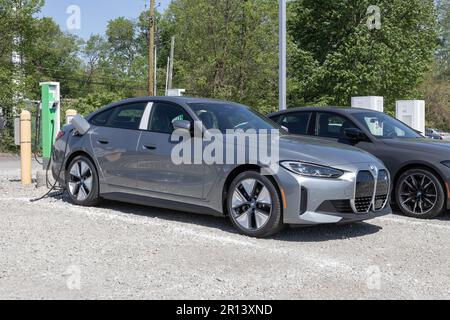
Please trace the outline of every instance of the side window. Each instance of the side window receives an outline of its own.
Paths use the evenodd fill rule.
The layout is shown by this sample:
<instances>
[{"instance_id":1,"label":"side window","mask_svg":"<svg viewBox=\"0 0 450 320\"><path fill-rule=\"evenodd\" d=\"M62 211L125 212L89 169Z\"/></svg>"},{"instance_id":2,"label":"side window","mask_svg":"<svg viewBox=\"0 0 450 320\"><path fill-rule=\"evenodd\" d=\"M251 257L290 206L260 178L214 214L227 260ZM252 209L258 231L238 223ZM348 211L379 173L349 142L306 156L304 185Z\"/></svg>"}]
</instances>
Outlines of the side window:
<instances>
[{"instance_id":1,"label":"side window","mask_svg":"<svg viewBox=\"0 0 450 320\"><path fill-rule=\"evenodd\" d=\"M279 124L281 123L280 120L281 119L284 117L279 115L278 116L270 117L271 120L276 123Z\"/></svg>"},{"instance_id":2,"label":"side window","mask_svg":"<svg viewBox=\"0 0 450 320\"><path fill-rule=\"evenodd\" d=\"M297 113L293 113L287 114L283 116L278 119L277 123L285 127L289 130L289 133L300 135L307 135L310 121L312 113L310 112L301 112Z\"/></svg>"},{"instance_id":3,"label":"side window","mask_svg":"<svg viewBox=\"0 0 450 320\"><path fill-rule=\"evenodd\" d=\"M316 135L322 137L339 139L339 138L343 137L344 130L350 128L356 128L353 122L342 116L332 113L320 112L317 114L316 125Z\"/></svg>"},{"instance_id":4,"label":"side window","mask_svg":"<svg viewBox=\"0 0 450 320\"><path fill-rule=\"evenodd\" d=\"M139 130L141 120L144 113L146 107L146 103L139 103L137 104L132 104L121 106L114 108L112 113L107 122L107 126L109 127L125 129L134 130Z\"/></svg>"},{"instance_id":5,"label":"side window","mask_svg":"<svg viewBox=\"0 0 450 320\"><path fill-rule=\"evenodd\" d=\"M109 118L113 112L115 110L113 109L109 109L109 110L102 112L94 117L91 121L91 125L92 124L96 126L106 126L107 123Z\"/></svg>"},{"instance_id":6,"label":"side window","mask_svg":"<svg viewBox=\"0 0 450 320\"><path fill-rule=\"evenodd\" d=\"M172 134L174 130L173 126L173 122L179 120L185 120L192 121L190 117L182 107L173 104L163 103L156 103L153 107L152 114L150 118L149 123L148 130L152 132L163 133L168 134Z\"/></svg>"},{"instance_id":7,"label":"side window","mask_svg":"<svg viewBox=\"0 0 450 320\"><path fill-rule=\"evenodd\" d=\"M215 129L220 130L219 120L218 120L216 116L213 112L209 112L205 110L201 110L201 111L196 112L197 115L202 122L206 129L210 130L211 129Z\"/></svg>"}]
</instances>

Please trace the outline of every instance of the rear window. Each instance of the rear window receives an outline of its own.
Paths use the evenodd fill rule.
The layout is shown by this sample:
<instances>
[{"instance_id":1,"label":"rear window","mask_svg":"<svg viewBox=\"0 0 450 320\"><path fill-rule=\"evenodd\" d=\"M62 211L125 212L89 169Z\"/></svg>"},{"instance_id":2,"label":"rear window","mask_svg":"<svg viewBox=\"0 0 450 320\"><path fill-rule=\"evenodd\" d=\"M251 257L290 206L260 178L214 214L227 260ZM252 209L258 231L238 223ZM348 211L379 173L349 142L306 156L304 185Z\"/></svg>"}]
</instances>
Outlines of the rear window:
<instances>
[{"instance_id":1,"label":"rear window","mask_svg":"<svg viewBox=\"0 0 450 320\"><path fill-rule=\"evenodd\" d=\"M128 129L133 130L139 130L141 120L145 110L146 104L133 104L125 106L121 107L118 107L110 118L108 122L108 126L116 128Z\"/></svg>"},{"instance_id":2,"label":"rear window","mask_svg":"<svg viewBox=\"0 0 450 320\"><path fill-rule=\"evenodd\" d=\"M289 133L300 135L307 135L309 126L310 119L312 114L311 112L303 112L299 113L294 113L288 114L278 118L277 123L285 127L289 130Z\"/></svg>"},{"instance_id":3,"label":"rear window","mask_svg":"<svg viewBox=\"0 0 450 320\"><path fill-rule=\"evenodd\" d=\"M109 110L102 112L94 117L91 121L91 124L98 126L106 126L107 123L113 111L113 109L109 109Z\"/></svg>"},{"instance_id":4,"label":"rear window","mask_svg":"<svg viewBox=\"0 0 450 320\"><path fill-rule=\"evenodd\" d=\"M140 126L140 123L146 108L146 103L138 103L136 104L132 104L115 107L101 113L95 116L91 121L92 125L110 127L123 129L138 130Z\"/></svg>"}]
</instances>

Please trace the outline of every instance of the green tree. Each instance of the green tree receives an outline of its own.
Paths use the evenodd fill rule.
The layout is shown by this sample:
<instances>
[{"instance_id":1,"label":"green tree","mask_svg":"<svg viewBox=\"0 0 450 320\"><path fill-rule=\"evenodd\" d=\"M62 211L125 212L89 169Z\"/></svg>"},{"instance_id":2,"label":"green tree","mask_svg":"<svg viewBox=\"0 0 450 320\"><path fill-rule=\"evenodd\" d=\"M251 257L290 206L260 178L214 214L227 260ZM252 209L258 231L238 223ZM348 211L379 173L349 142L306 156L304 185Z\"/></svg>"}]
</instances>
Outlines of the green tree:
<instances>
[{"instance_id":1,"label":"green tree","mask_svg":"<svg viewBox=\"0 0 450 320\"><path fill-rule=\"evenodd\" d=\"M106 33L106 44L108 52L105 59L100 60L99 68L101 71L103 79L100 81L109 83L109 89L116 92L130 96L144 94L146 89L147 75L147 66L146 56L141 55L139 34L137 26L137 22L121 17L116 19L109 21Z\"/></svg>"},{"instance_id":2,"label":"green tree","mask_svg":"<svg viewBox=\"0 0 450 320\"><path fill-rule=\"evenodd\" d=\"M38 83L44 81L59 81L64 84L61 88L61 93L63 97L77 97L79 89L83 87L83 82L80 76L82 75L80 54L82 41L75 36L61 31L59 26L50 18L44 18L40 19L35 19L33 25L33 31L26 37L23 40L27 47L25 51L25 62L24 69L27 78L25 92L28 98L36 100L40 99L40 92Z\"/></svg>"},{"instance_id":3,"label":"green tree","mask_svg":"<svg viewBox=\"0 0 450 320\"><path fill-rule=\"evenodd\" d=\"M169 46L171 31L172 30L171 25L167 20L163 19L161 14L157 11L155 13L156 25L155 44L157 48L157 87L159 95L164 95L167 62L167 58L169 55ZM137 41L139 57L140 57L135 65L142 70L142 79L147 81L148 75L147 76L148 68L148 56L149 36L150 12L149 10L141 12L137 22Z\"/></svg>"},{"instance_id":4,"label":"green tree","mask_svg":"<svg viewBox=\"0 0 450 320\"><path fill-rule=\"evenodd\" d=\"M102 107L107 105L113 102L126 98L119 93L113 92L108 92L102 91L104 92L99 92L88 94L87 96L80 99L75 103L73 103L74 108L78 111L79 114L86 115L95 111Z\"/></svg>"},{"instance_id":5,"label":"green tree","mask_svg":"<svg viewBox=\"0 0 450 320\"><path fill-rule=\"evenodd\" d=\"M7 114L12 111L14 96L19 96L19 93L24 91L23 82L13 80L23 80L24 72L23 68L27 60L23 58L28 54L30 47L27 39L35 32L34 25L35 19L33 15L39 12L44 2L40 0L31 0L27 1L21 0L0 0L0 91L0 105ZM18 64L13 64L12 59L13 51L20 57L22 62Z\"/></svg>"},{"instance_id":6,"label":"green tree","mask_svg":"<svg viewBox=\"0 0 450 320\"><path fill-rule=\"evenodd\" d=\"M426 100L427 106L426 110L427 126L434 127L445 130L450 130L450 83L449 79L450 75L450 0L440 0L436 2L439 37L439 45L436 55L436 59L433 70L428 74L426 79L420 89Z\"/></svg>"},{"instance_id":7,"label":"green tree","mask_svg":"<svg viewBox=\"0 0 450 320\"><path fill-rule=\"evenodd\" d=\"M100 35L92 35L86 42L83 48L84 66L85 73L86 79L86 89L90 91L96 89L93 83L102 73L100 66L108 60L109 56L109 48L107 43L105 39Z\"/></svg>"},{"instance_id":8,"label":"green tree","mask_svg":"<svg viewBox=\"0 0 450 320\"><path fill-rule=\"evenodd\" d=\"M171 36L176 36L174 86L182 88L186 88L189 95L220 98L238 101L255 107L262 111L270 111L276 109L277 103L277 83L278 11L272 0L250 0L246 1L234 0L216 1L204 0L174 0L164 14L163 20L160 25L167 28L161 32L161 37L166 47Z\"/></svg>"},{"instance_id":9,"label":"green tree","mask_svg":"<svg viewBox=\"0 0 450 320\"><path fill-rule=\"evenodd\" d=\"M122 17L109 21L106 33L108 42L111 50L110 59L110 63L114 63L119 71L124 74L130 76L132 71L132 65L137 53L135 25L133 21L132 21Z\"/></svg>"},{"instance_id":10,"label":"green tree","mask_svg":"<svg viewBox=\"0 0 450 320\"><path fill-rule=\"evenodd\" d=\"M437 72L440 79L444 80L448 80L450 76L450 0L438 0L436 5L438 16L439 43L437 55Z\"/></svg>"},{"instance_id":11,"label":"green tree","mask_svg":"<svg viewBox=\"0 0 450 320\"><path fill-rule=\"evenodd\" d=\"M318 1L312 0L299 0L290 4L290 9L293 13L289 24L290 34L297 48L295 54L290 62L291 75L294 80L294 89L293 96L297 99L290 99L290 105L304 104L322 104L349 105L351 96L364 95L378 95L386 97L388 110L392 111L395 99L402 98L418 98L416 89L422 81L432 62L437 42L435 11L433 0L381 0L377 1L381 16L381 28L371 30L368 26L368 9L372 2L367 0Z\"/></svg>"},{"instance_id":12,"label":"green tree","mask_svg":"<svg viewBox=\"0 0 450 320\"><path fill-rule=\"evenodd\" d=\"M22 104L21 98L26 97L26 82L24 69L24 65L27 61L25 58L29 47L26 39L35 31L33 27L35 19L33 15L39 11L43 4L42 0L0 0L0 101L0 106L3 116L7 122L7 129L0 131L0 151L5 151L14 149L12 137L12 126L14 114L14 110L19 111ZM14 52L20 59L16 59L16 63L12 63L12 57Z\"/></svg>"}]
</instances>

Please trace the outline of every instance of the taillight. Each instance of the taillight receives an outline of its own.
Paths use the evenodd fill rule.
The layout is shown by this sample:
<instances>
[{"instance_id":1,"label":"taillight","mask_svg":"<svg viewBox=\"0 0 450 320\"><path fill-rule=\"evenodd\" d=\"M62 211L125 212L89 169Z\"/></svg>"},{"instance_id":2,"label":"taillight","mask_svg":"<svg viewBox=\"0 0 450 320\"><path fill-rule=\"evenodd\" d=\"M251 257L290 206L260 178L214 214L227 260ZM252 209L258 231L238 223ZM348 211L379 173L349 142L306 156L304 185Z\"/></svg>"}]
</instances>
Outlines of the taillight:
<instances>
[{"instance_id":1,"label":"taillight","mask_svg":"<svg viewBox=\"0 0 450 320\"><path fill-rule=\"evenodd\" d=\"M64 138L65 132L61 130L62 131L59 131L56 137L56 140L58 140L62 138L63 136Z\"/></svg>"}]
</instances>

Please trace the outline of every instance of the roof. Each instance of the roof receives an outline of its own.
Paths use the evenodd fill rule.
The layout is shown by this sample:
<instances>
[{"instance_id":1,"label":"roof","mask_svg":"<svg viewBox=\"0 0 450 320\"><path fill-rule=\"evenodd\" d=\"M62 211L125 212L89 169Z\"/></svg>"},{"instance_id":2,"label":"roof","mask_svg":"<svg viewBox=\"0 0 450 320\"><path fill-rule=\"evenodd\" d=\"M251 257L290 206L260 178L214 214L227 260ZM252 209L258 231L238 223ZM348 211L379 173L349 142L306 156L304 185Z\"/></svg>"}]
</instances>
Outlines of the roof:
<instances>
[{"instance_id":1,"label":"roof","mask_svg":"<svg viewBox=\"0 0 450 320\"><path fill-rule=\"evenodd\" d=\"M224 101L215 99L203 98L183 96L176 97L158 96L150 97L152 96L141 96L143 97L139 97L122 100L117 102L113 103L113 105L143 101L148 101L155 100L171 102L178 103L209 103L213 102L228 103L234 103L232 102Z\"/></svg>"},{"instance_id":2,"label":"roof","mask_svg":"<svg viewBox=\"0 0 450 320\"><path fill-rule=\"evenodd\" d=\"M363 111L378 112L370 109L355 108L349 107L298 107L296 108L291 108L284 111L280 111L267 115L270 117L288 113L296 112L301 111L305 112L306 111L325 111L341 113L343 114L348 113L357 113Z\"/></svg>"},{"instance_id":3,"label":"roof","mask_svg":"<svg viewBox=\"0 0 450 320\"><path fill-rule=\"evenodd\" d=\"M143 97L138 97L125 99L120 101L114 102L101 108L86 116L87 120L98 114L102 112L111 108L125 104L152 101L158 100L156 101L170 102L178 104L206 103L225 103L230 104L235 102L225 101L221 100L205 98L192 97L184 96L177 97L155 96L141 96Z\"/></svg>"}]
</instances>

